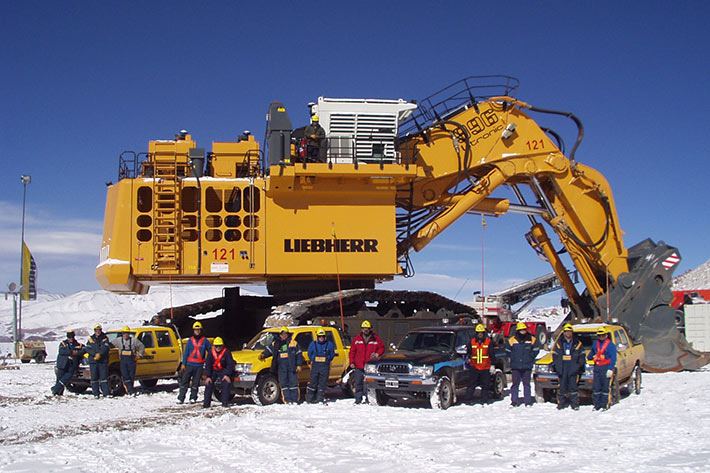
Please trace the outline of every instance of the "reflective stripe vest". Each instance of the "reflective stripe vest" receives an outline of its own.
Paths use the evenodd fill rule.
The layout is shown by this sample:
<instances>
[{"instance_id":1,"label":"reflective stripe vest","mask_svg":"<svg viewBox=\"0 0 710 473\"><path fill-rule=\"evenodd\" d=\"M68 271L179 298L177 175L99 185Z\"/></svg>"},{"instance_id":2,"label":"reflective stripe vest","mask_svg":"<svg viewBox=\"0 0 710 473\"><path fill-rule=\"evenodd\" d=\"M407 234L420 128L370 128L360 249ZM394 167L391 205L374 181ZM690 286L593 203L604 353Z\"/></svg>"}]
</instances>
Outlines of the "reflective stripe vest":
<instances>
[{"instance_id":1,"label":"reflective stripe vest","mask_svg":"<svg viewBox=\"0 0 710 473\"><path fill-rule=\"evenodd\" d=\"M471 354L470 365L473 369L480 370L489 370L492 364L490 358L489 347L491 343L491 338L485 338L483 342L479 342L475 337L471 341Z\"/></svg>"},{"instance_id":2,"label":"reflective stripe vest","mask_svg":"<svg viewBox=\"0 0 710 473\"><path fill-rule=\"evenodd\" d=\"M187 359L187 362L196 363L204 363L205 360L202 354L201 349L203 342L204 344L205 338L201 337L198 342L194 337L190 337L193 344L193 349Z\"/></svg>"},{"instance_id":3,"label":"reflective stripe vest","mask_svg":"<svg viewBox=\"0 0 710 473\"><path fill-rule=\"evenodd\" d=\"M211 351L214 360L213 365L213 369L216 370L221 370L223 369L222 362L226 352L226 348L223 348L218 354L215 348L213 347Z\"/></svg>"},{"instance_id":4,"label":"reflective stripe vest","mask_svg":"<svg viewBox=\"0 0 710 473\"><path fill-rule=\"evenodd\" d=\"M610 364L611 360L607 358L604 353L609 345L611 339L607 338L601 346L599 340L596 341L596 353L593 359L595 365L600 366L606 365Z\"/></svg>"}]
</instances>

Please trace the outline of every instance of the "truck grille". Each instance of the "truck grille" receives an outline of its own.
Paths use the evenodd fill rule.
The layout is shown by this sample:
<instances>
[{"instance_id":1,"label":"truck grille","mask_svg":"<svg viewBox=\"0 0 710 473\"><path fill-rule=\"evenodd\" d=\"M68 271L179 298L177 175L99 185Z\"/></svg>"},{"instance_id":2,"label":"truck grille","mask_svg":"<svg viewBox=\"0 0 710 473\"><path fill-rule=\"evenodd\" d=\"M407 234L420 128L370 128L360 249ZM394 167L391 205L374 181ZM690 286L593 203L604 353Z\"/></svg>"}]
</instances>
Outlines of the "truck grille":
<instances>
[{"instance_id":1,"label":"truck grille","mask_svg":"<svg viewBox=\"0 0 710 473\"><path fill-rule=\"evenodd\" d=\"M410 365L406 364L386 363L382 363L378 365L378 373L388 373L405 374L409 374L409 366Z\"/></svg>"}]
</instances>

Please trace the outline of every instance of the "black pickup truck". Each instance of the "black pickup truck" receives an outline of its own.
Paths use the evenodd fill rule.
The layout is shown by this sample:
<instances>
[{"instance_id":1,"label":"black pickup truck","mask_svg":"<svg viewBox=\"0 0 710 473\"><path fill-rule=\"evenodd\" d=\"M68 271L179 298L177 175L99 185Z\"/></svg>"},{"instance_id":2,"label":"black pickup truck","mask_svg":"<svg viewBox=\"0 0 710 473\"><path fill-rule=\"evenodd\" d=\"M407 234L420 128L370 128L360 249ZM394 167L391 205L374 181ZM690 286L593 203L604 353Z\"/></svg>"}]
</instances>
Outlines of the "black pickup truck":
<instances>
[{"instance_id":1,"label":"black pickup truck","mask_svg":"<svg viewBox=\"0 0 710 473\"><path fill-rule=\"evenodd\" d=\"M433 408L446 409L454 403L458 392L464 393L470 384L471 374L467 361L467 353L471 339L475 336L474 326L446 326L442 327L424 327L411 330L393 353L387 353L378 360L367 362L365 369L365 381L369 400L375 400L380 405L386 405L390 398L417 399L429 399ZM503 396L506 385L506 358L502 350L498 350L494 363L497 369L493 381L494 397L499 398Z\"/></svg>"}]
</instances>

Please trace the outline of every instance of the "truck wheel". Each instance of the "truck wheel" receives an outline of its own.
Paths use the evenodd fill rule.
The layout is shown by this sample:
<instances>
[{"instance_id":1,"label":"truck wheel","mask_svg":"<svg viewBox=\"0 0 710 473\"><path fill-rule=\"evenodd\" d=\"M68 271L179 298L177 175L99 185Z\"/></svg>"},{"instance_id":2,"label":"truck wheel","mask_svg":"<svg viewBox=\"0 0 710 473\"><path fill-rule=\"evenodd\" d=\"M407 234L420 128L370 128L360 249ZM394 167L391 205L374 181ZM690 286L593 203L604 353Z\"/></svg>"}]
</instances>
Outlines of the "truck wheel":
<instances>
[{"instance_id":1,"label":"truck wheel","mask_svg":"<svg viewBox=\"0 0 710 473\"><path fill-rule=\"evenodd\" d=\"M537 402L540 403L552 402L556 394L556 391L552 389L544 389L535 387L535 397Z\"/></svg>"},{"instance_id":2,"label":"truck wheel","mask_svg":"<svg viewBox=\"0 0 710 473\"><path fill-rule=\"evenodd\" d=\"M610 406L618 403L621 397L620 392L620 386L618 378L618 374L615 369L612 382L610 389L610 393L611 399Z\"/></svg>"},{"instance_id":3,"label":"truck wheel","mask_svg":"<svg viewBox=\"0 0 710 473\"><path fill-rule=\"evenodd\" d=\"M545 346L549 338L546 327L544 323L542 323L538 325L536 329L535 336L538 340L540 345Z\"/></svg>"},{"instance_id":4,"label":"truck wheel","mask_svg":"<svg viewBox=\"0 0 710 473\"><path fill-rule=\"evenodd\" d=\"M81 394L85 392L88 388L90 386L86 385L79 385L72 383L70 383L67 387L68 391L69 391L75 394Z\"/></svg>"},{"instance_id":5,"label":"truck wheel","mask_svg":"<svg viewBox=\"0 0 710 473\"><path fill-rule=\"evenodd\" d=\"M281 388L277 378L271 374L266 374L259 376L252 390L251 396L253 401L260 406L264 406L273 404L281 400Z\"/></svg>"},{"instance_id":6,"label":"truck wheel","mask_svg":"<svg viewBox=\"0 0 710 473\"><path fill-rule=\"evenodd\" d=\"M34 360L38 363L42 363L45 361L46 357L46 353L44 352L40 352L35 355Z\"/></svg>"},{"instance_id":7,"label":"truck wheel","mask_svg":"<svg viewBox=\"0 0 710 473\"><path fill-rule=\"evenodd\" d=\"M109 391L110 395L114 396L118 396L124 394L125 390L121 377L120 372L114 370L109 372L108 377Z\"/></svg>"},{"instance_id":8,"label":"truck wheel","mask_svg":"<svg viewBox=\"0 0 710 473\"><path fill-rule=\"evenodd\" d=\"M140 387L141 386L145 388L153 388L157 385L158 381L157 379L148 379L144 380L139 380Z\"/></svg>"},{"instance_id":9,"label":"truck wheel","mask_svg":"<svg viewBox=\"0 0 710 473\"><path fill-rule=\"evenodd\" d=\"M501 370L497 370L494 376L492 381L493 393L493 397L497 399L502 399L504 396L504 392L506 384L505 380L505 376Z\"/></svg>"},{"instance_id":10,"label":"truck wheel","mask_svg":"<svg viewBox=\"0 0 710 473\"><path fill-rule=\"evenodd\" d=\"M215 385L212 396L215 401L221 402L221 395L222 393L221 386L217 386L215 383ZM235 396L231 391L228 399L229 401L233 400Z\"/></svg>"},{"instance_id":11,"label":"truck wheel","mask_svg":"<svg viewBox=\"0 0 710 473\"><path fill-rule=\"evenodd\" d=\"M347 377L346 382L341 383L341 387L343 394L347 397L354 397L355 387L353 372L354 373L351 369L344 377Z\"/></svg>"},{"instance_id":12,"label":"truck wheel","mask_svg":"<svg viewBox=\"0 0 710 473\"><path fill-rule=\"evenodd\" d=\"M634 394L638 395L641 391L642 378L641 367L637 364L634 368L632 375L632 387Z\"/></svg>"},{"instance_id":13,"label":"truck wheel","mask_svg":"<svg viewBox=\"0 0 710 473\"><path fill-rule=\"evenodd\" d=\"M454 394L452 384L448 376L444 376L439 379L435 388L430 397L430 401L432 408L445 410L453 404Z\"/></svg>"},{"instance_id":14,"label":"truck wheel","mask_svg":"<svg viewBox=\"0 0 710 473\"><path fill-rule=\"evenodd\" d=\"M386 406L390 398L385 394L382 390L368 389L367 396L369 401L372 402L373 400L380 406Z\"/></svg>"}]
</instances>

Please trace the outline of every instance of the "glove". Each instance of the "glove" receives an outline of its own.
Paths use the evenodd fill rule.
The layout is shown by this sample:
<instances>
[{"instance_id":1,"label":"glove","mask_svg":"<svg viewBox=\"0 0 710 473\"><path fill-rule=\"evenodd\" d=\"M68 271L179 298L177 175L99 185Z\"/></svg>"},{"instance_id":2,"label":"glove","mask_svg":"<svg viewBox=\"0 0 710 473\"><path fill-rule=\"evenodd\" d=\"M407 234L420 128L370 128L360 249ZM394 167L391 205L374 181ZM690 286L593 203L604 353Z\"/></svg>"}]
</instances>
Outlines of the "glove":
<instances>
[{"instance_id":1,"label":"glove","mask_svg":"<svg viewBox=\"0 0 710 473\"><path fill-rule=\"evenodd\" d=\"M225 382L229 383L230 381L230 377L226 375L222 378Z\"/></svg>"},{"instance_id":2,"label":"glove","mask_svg":"<svg viewBox=\"0 0 710 473\"><path fill-rule=\"evenodd\" d=\"M612 378L613 374L613 371L611 370L607 370L606 373L606 377L608 378Z\"/></svg>"},{"instance_id":3,"label":"glove","mask_svg":"<svg viewBox=\"0 0 710 473\"><path fill-rule=\"evenodd\" d=\"M490 374L493 375L496 373L496 368L495 366L491 366L489 370Z\"/></svg>"},{"instance_id":4,"label":"glove","mask_svg":"<svg viewBox=\"0 0 710 473\"><path fill-rule=\"evenodd\" d=\"M96 361L100 360L101 356L98 352L97 354L94 355L94 360L98 360Z\"/></svg>"},{"instance_id":5,"label":"glove","mask_svg":"<svg viewBox=\"0 0 710 473\"><path fill-rule=\"evenodd\" d=\"M181 365L180 368L180 372L184 372L185 370L185 365Z\"/></svg>"},{"instance_id":6,"label":"glove","mask_svg":"<svg viewBox=\"0 0 710 473\"><path fill-rule=\"evenodd\" d=\"M350 366L350 368L354 369L355 368L355 364L353 363L351 363Z\"/></svg>"},{"instance_id":7,"label":"glove","mask_svg":"<svg viewBox=\"0 0 710 473\"><path fill-rule=\"evenodd\" d=\"M300 373L301 369L301 366L297 366L296 369L296 373Z\"/></svg>"},{"instance_id":8,"label":"glove","mask_svg":"<svg viewBox=\"0 0 710 473\"><path fill-rule=\"evenodd\" d=\"M261 352L258 356L258 359L261 361L263 361L265 358L264 354L262 353Z\"/></svg>"},{"instance_id":9,"label":"glove","mask_svg":"<svg viewBox=\"0 0 710 473\"><path fill-rule=\"evenodd\" d=\"M212 383L211 377L210 379L209 377L205 379L205 385L208 385Z\"/></svg>"},{"instance_id":10,"label":"glove","mask_svg":"<svg viewBox=\"0 0 710 473\"><path fill-rule=\"evenodd\" d=\"M380 356L376 353L372 353L370 359L373 360L377 360L379 357Z\"/></svg>"}]
</instances>

